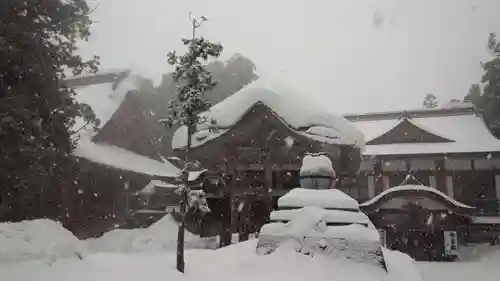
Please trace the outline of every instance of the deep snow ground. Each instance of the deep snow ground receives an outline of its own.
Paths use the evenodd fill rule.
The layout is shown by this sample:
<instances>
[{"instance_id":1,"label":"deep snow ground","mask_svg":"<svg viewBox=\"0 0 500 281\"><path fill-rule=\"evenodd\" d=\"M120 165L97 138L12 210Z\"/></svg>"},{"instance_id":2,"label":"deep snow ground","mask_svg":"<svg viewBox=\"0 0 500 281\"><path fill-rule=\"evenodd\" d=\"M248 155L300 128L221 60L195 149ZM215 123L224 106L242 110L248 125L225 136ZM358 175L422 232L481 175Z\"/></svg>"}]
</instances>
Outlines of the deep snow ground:
<instances>
[{"instance_id":1,"label":"deep snow ground","mask_svg":"<svg viewBox=\"0 0 500 281\"><path fill-rule=\"evenodd\" d=\"M312 258L298 254L285 247L268 256L258 256L255 252L256 240L239 243L217 250L192 249L186 252L186 275L179 274L175 269L175 249L176 227L168 216L153 227L148 229L127 231L112 231L103 239L88 241L80 241L57 223L46 220L27 221L14 224L0 224L0 280L31 281L107 281L115 280L126 281L141 281L145 278L164 279L171 281L196 280L215 281L236 280L240 281L269 280L301 281L311 279L315 281L330 280L341 281L421 281L421 276L424 281L473 281L480 276L482 281L500 281L500 246L496 249L491 247L473 249L467 256L476 256L475 261L450 263L416 263L404 254L384 249L384 254L390 274L377 267L340 259ZM198 243L197 237L188 235L194 247ZM478 256L484 256L479 261Z\"/></svg>"},{"instance_id":2,"label":"deep snow ground","mask_svg":"<svg viewBox=\"0 0 500 281\"><path fill-rule=\"evenodd\" d=\"M182 275L175 270L175 253L128 253L101 253L88 255L82 260L74 259L56 261L50 265L39 261L31 261L0 266L0 272L1 280L31 281L108 281L112 280L129 281L139 281L144 279L177 281L178 280L237 280L241 281L272 280L300 281L311 279L315 281L331 281L334 276L335 280L362 281L379 281L396 280L388 278L383 270L374 266L354 263L346 260L335 261L319 258L311 258L294 252L287 248L265 257L255 255L256 240L251 240L218 250L190 250L186 252L186 274Z\"/></svg>"},{"instance_id":3,"label":"deep snow ground","mask_svg":"<svg viewBox=\"0 0 500 281\"><path fill-rule=\"evenodd\" d=\"M477 280L486 281L496 281L500 280L500 246L493 247L480 245L477 250L482 253L478 253L474 261L462 262L418 262L417 265L420 271L423 281L473 281ZM472 256L470 252L468 256Z\"/></svg>"}]
</instances>

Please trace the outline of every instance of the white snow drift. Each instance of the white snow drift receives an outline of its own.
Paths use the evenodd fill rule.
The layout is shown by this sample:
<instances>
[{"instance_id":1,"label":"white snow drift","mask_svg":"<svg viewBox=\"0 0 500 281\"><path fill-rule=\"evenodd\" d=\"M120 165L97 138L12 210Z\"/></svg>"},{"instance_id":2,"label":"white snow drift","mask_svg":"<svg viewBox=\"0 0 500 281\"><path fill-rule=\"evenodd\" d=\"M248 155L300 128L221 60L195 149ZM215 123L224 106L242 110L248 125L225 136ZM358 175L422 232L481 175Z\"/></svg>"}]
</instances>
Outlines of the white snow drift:
<instances>
[{"instance_id":1,"label":"white snow drift","mask_svg":"<svg viewBox=\"0 0 500 281\"><path fill-rule=\"evenodd\" d=\"M89 249L93 252L135 253L149 253L175 251L177 238L178 225L171 215L167 215L148 228L142 229L118 229L112 230L106 233L101 237L94 239L89 239L88 242ZM193 234L186 230L185 237L185 248L206 248L205 240Z\"/></svg>"},{"instance_id":2,"label":"white snow drift","mask_svg":"<svg viewBox=\"0 0 500 281\"><path fill-rule=\"evenodd\" d=\"M101 254L91 255L82 260L56 263L51 266L27 263L6 267L0 266L0 276L5 280L28 281L108 281L112 280L129 281L140 281L146 278L174 281L188 281L192 280L221 281L236 280L240 281L271 280L301 281L305 280L326 281L336 280L363 281L398 281L403 280L420 281L419 277L406 274L400 274L393 276L380 268L370 265L355 263L348 260L332 260L321 257L312 258L295 252L285 247L270 255L263 257L256 255L253 250L256 246L255 239L217 250L192 250L186 252L186 274L181 274L175 270L175 253L157 255L145 254ZM413 265L405 259L399 259L394 267L408 268Z\"/></svg>"},{"instance_id":3,"label":"white snow drift","mask_svg":"<svg viewBox=\"0 0 500 281\"><path fill-rule=\"evenodd\" d=\"M71 232L67 230L59 223L46 219L38 219L40 220L25 221L14 223L0 223L0 264L37 260L51 263L56 260L64 258L82 258L87 252L85 242L78 240Z\"/></svg>"}]
</instances>

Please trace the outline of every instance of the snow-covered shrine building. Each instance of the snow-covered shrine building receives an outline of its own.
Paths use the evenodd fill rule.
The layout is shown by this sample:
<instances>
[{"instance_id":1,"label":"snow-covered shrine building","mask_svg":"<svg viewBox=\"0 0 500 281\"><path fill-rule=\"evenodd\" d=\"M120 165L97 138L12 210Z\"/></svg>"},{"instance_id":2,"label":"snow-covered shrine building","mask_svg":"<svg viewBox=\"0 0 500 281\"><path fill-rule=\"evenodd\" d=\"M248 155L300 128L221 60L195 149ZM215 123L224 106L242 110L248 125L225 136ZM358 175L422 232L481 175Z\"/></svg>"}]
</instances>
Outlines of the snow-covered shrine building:
<instances>
[{"instance_id":1,"label":"snow-covered shrine building","mask_svg":"<svg viewBox=\"0 0 500 281\"><path fill-rule=\"evenodd\" d=\"M407 111L360 114L345 116L353 125L365 134L366 145L358 177L340 187L344 191L360 201L362 208L370 217L378 228L383 229L388 243L421 259L435 258L449 240L448 234L457 235L455 242L495 241L500 234L499 204L500 200L500 141L491 134L480 116L470 104L452 104L446 108L426 109ZM420 241L420 245L411 245L400 242L402 236L407 240ZM429 234L429 226L432 226L433 234ZM403 226L401 221L410 223Z\"/></svg>"},{"instance_id":2,"label":"snow-covered shrine building","mask_svg":"<svg viewBox=\"0 0 500 281\"><path fill-rule=\"evenodd\" d=\"M74 127L75 137L80 138L73 153L79 160L83 169L80 179L74 188L64 187L63 192L70 210L68 226L77 236L84 237L95 236L117 226L123 226L144 203L155 203L142 201L157 188L167 192L161 196L161 211L153 210L141 210L147 218L157 219L165 214L165 204L179 205L179 198L173 192L175 187L167 183L180 174L180 170L176 166L162 158L157 148L152 145L153 134L163 130L163 126L159 124L148 115L150 103L146 103L148 96L139 90L146 85L144 79L125 70L117 70L82 76L68 78L64 83L76 91L76 100L91 106L100 123L96 131L78 119ZM136 194L140 196L129 196Z\"/></svg>"},{"instance_id":3,"label":"snow-covered shrine building","mask_svg":"<svg viewBox=\"0 0 500 281\"><path fill-rule=\"evenodd\" d=\"M211 173L223 175L222 183L204 185L208 195L209 205L212 210L205 219L205 236L223 232L256 232L265 221L272 207L276 207L278 198L293 188L300 186L299 172L301 167L302 159L306 153L323 153L329 157L339 177L350 175L355 176L361 162L361 149L364 144L363 135L341 116L337 116L308 107L307 103L298 103L292 98L287 97L288 92L273 84L265 83L259 79L211 108L205 115L212 121L199 125L192 139L192 147L189 151L189 158L199 160ZM172 143L175 152L181 159L184 155L187 138L186 127L182 127L175 132Z\"/></svg>"}]
</instances>

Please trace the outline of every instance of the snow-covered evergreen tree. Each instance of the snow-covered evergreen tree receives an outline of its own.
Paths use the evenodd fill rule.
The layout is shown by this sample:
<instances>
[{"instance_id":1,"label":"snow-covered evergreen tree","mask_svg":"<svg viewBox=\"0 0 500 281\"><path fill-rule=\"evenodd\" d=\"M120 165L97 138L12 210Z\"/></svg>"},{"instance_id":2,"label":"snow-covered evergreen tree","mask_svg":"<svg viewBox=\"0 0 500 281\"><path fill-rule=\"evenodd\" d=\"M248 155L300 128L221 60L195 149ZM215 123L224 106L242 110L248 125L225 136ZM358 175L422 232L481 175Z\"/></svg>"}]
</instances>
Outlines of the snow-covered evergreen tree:
<instances>
[{"instance_id":1,"label":"snow-covered evergreen tree","mask_svg":"<svg viewBox=\"0 0 500 281\"><path fill-rule=\"evenodd\" d=\"M89 35L90 20L88 15L90 11L85 0L60 1L56 0L1 0L0 5L0 194L4 218L16 220L44 216L57 216L65 212L61 206L61 199L67 187L72 185L75 180L75 160L70 156L76 141L71 138L75 117L85 115L86 121L93 121L93 115L88 106L83 106L77 103L74 98L75 92L61 84L67 70L77 74L87 70L92 71L97 70L96 58L84 62L81 57L75 54L77 38L86 40Z\"/></svg>"},{"instance_id":2,"label":"snow-covered evergreen tree","mask_svg":"<svg viewBox=\"0 0 500 281\"><path fill-rule=\"evenodd\" d=\"M500 42L498 42L494 33L491 33L488 42L488 47L492 55L492 59L482 65L485 72L481 82L485 84L483 94L483 102L486 120L489 124L490 127L498 137L500 134Z\"/></svg>"},{"instance_id":3,"label":"snow-covered evergreen tree","mask_svg":"<svg viewBox=\"0 0 500 281\"><path fill-rule=\"evenodd\" d=\"M426 95L423 102L423 107L426 108L434 108L438 107L438 102L436 96L430 93Z\"/></svg>"},{"instance_id":4,"label":"snow-covered evergreen tree","mask_svg":"<svg viewBox=\"0 0 500 281\"><path fill-rule=\"evenodd\" d=\"M196 32L197 28L208 19L204 17L198 18L191 17L192 31L192 37L189 39L183 37L182 41L187 50L185 54L179 56L175 51L168 53L168 63L174 67L173 77L177 85L177 99L170 102L169 107L171 114L161 121L168 126L179 124L187 127L187 144L185 148L186 158L185 166L183 170L183 182L179 191L182 199L181 206L181 221L179 225L179 229L177 249L177 268L180 272L184 272L184 239L186 206L198 209L195 211L205 212L209 209L203 201L204 196L198 192L196 194L189 190L188 181L188 176L189 170L199 168L199 163L187 160L189 149L191 148L192 136L195 131L198 124L207 121L201 118L199 114L209 109L210 103L202 98L205 93L215 87L216 83L212 78L211 74L205 67L204 62L211 58L215 58L219 57L223 49L222 44L210 42L203 37L197 37Z\"/></svg>"}]
</instances>

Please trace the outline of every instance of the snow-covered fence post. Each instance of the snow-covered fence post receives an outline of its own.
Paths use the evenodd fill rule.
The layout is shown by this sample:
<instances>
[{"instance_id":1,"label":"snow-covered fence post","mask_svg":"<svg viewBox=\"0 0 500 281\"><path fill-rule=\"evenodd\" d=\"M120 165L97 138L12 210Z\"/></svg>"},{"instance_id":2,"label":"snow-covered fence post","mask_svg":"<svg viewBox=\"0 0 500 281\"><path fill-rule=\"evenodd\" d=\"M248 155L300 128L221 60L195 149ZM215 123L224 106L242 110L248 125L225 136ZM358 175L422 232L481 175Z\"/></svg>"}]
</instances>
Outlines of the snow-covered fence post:
<instances>
[{"instance_id":1,"label":"snow-covered fence post","mask_svg":"<svg viewBox=\"0 0 500 281\"><path fill-rule=\"evenodd\" d=\"M175 51L168 53L168 63L174 67L173 77L177 85L177 99L170 102L169 106L170 114L167 118L161 120L161 122L170 127L175 124L179 124L186 127L187 138L185 150L185 166L182 172L182 182L180 186L181 204L181 220L179 227L177 246L177 271L184 272L184 240L186 209L188 203L191 209L193 205L188 201L191 199L188 178L189 170L195 163L189 161L189 152L192 145L192 139L193 135L196 131L198 124L208 122L207 118L199 115L209 109L210 105L208 101L202 99L206 91L212 90L215 86L216 82L212 80L211 74L201 63L211 58L218 58L223 48L220 43L213 43L201 37L196 37L196 30L201 24L207 20L204 16L198 19L194 17L190 14L190 19L192 26L192 37L189 39L183 38L182 42L188 49L185 54L178 56ZM204 204L195 204L195 206L201 206Z\"/></svg>"}]
</instances>

